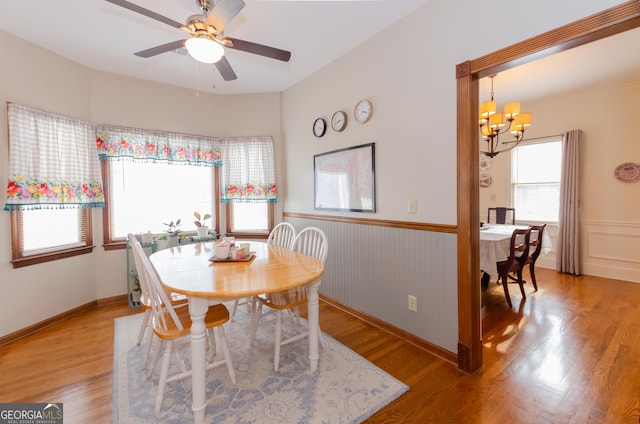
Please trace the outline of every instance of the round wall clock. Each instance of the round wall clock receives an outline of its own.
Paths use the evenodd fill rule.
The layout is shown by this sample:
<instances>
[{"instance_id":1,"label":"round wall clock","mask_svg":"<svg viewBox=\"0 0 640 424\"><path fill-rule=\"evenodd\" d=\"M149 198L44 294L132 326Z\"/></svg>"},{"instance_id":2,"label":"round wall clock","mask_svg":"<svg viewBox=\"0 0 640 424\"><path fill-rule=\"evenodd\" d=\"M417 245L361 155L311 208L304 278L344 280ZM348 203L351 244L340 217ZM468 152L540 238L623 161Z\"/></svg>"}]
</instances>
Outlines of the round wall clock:
<instances>
[{"instance_id":1,"label":"round wall clock","mask_svg":"<svg viewBox=\"0 0 640 424\"><path fill-rule=\"evenodd\" d=\"M369 100L363 99L358 102L355 107L354 112L354 117L357 122L361 123L365 123L370 120L372 113L373 108L372 104Z\"/></svg>"},{"instance_id":2,"label":"round wall clock","mask_svg":"<svg viewBox=\"0 0 640 424\"><path fill-rule=\"evenodd\" d=\"M333 130L338 131L342 131L346 128L347 122L347 116L345 112L342 111L338 111L333 114L331 122Z\"/></svg>"},{"instance_id":3,"label":"round wall clock","mask_svg":"<svg viewBox=\"0 0 640 424\"><path fill-rule=\"evenodd\" d=\"M480 176L479 183L480 187L488 187L491 185L492 181L492 177L488 174L480 174Z\"/></svg>"},{"instance_id":4,"label":"round wall clock","mask_svg":"<svg viewBox=\"0 0 640 424\"><path fill-rule=\"evenodd\" d=\"M313 128L313 134L317 137L321 137L325 134L326 130L326 122L324 118L318 118L314 121Z\"/></svg>"}]
</instances>

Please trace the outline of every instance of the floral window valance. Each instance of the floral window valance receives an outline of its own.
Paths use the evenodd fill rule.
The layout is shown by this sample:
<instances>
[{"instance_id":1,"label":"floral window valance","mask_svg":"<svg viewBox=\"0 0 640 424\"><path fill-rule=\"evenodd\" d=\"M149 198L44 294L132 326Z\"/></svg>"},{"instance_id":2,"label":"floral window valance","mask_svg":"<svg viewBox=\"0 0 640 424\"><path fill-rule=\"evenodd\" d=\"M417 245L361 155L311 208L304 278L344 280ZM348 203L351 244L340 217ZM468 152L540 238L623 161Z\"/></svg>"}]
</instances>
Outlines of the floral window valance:
<instances>
[{"instance_id":1,"label":"floral window valance","mask_svg":"<svg viewBox=\"0 0 640 424\"><path fill-rule=\"evenodd\" d=\"M226 138L219 140L222 157L221 188L222 186L221 200L226 203L231 201L244 202L276 202L275 161L272 137L243 137L241 138Z\"/></svg>"},{"instance_id":2,"label":"floral window valance","mask_svg":"<svg viewBox=\"0 0 640 424\"><path fill-rule=\"evenodd\" d=\"M111 126L99 125L96 132L96 142L100 160L120 158L155 161L168 161L172 163L187 163L191 165L213 166L217 167L221 166L221 155L215 138L181 134Z\"/></svg>"},{"instance_id":3,"label":"floral window valance","mask_svg":"<svg viewBox=\"0 0 640 424\"><path fill-rule=\"evenodd\" d=\"M9 154L9 175L5 210L24 210L50 208L81 208L104 207L104 201L100 166L95 149L95 127L92 123L86 122L8 102Z\"/></svg>"}]
</instances>

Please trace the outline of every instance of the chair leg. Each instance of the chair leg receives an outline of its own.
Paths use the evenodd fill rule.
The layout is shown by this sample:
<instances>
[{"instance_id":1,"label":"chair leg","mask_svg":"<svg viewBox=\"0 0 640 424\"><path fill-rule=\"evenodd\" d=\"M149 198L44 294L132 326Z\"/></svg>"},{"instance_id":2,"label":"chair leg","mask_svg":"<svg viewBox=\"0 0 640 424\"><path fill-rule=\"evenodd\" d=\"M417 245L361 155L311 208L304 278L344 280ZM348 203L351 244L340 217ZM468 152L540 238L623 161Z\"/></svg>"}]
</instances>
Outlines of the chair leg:
<instances>
[{"instance_id":1,"label":"chair leg","mask_svg":"<svg viewBox=\"0 0 640 424\"><path fill-rule=\"evenodd\" d=\"M526 293L525 293L522 275L522 269L521 269L517 271L517 281L519 285L520 289L523 299L526 299Z\"/></svg>"},{"instance_id":2,"label":"chair leg","mask_svg":"<svg viewBox=\"0 0 640 424\"><path fill-rule=\"evenodd\" d=\"M236 299L234 302L232 310L230 316L230 321L233 322L236 314L240 299Z\"/></svg>"},{"instance_id":3,"label":"chair leg","mask_svg":"<svg viewBox=\"0 0 640 424\"><path fill-rule=\"evenodd\" d=\"M218 334L220 339L220 343L223 351L225 363L226 363L228 374L231 381L232 385L236 385L236 378L234 368L232 363L231 356L226 336L223 326L218 326Z\"/></svg>"},{"instance_id":4,"label":"chair leg","mask_svg":"<svg viewBox=\"0 0 640 424\"><path fill-rule=\"evenodd\" d=\"M207 330L207 335L209 351L209 360L212 361L215 357L217 353L214 330L213 328Z\"/></svg>"},{"instance_id":5,"label":"chair leg","mask_svg":"<svg viewBox=\"0 0 640 424\"><path fill-rule=\"evenodd\" d=\"M535 277L534 264L535 263L531 263L530 265L529 263L529 268L532 281L535 291L539 290L538 289L537 286L537 282Z\"/></svg>"},{"instance_id":6,"label":"chair leg","mask_svg":"<svg viewBox=\"0 0 640 424\"><path fill-rule=\"evenodd\" d=\"M507 285L508 283L507 279L508 279L507 275L506 274L502 276L502 283L506 299L507 302L509 307L512 307L512 303L510 297Z\"/></svg>"},{"instance_id":7,"label":"chair leg","mask_svg":"<svg viewBox=\"0 0 640 424\"><path fill-rule=\"evenodd\" d=\"M152 376L156 366L159 355L159 353L163 344L163 343L162 339L158 339L158 342L155 347L152 356L151 360L151 364L147 370L147 378L153 377Z\"/></svg>"},{"instance_id":8,"label":"chair leg","mask_svg":"<svg viewBox=\"0 0 640 424\"><path fill-rule=\"evenodd\" d=\"M249 346L252 346L254 341L257 330L261 316L262 312L262 303L254 300L252 308L253 310L251 316L251 329L249 342ZM257 303L257 308L256 306Z\"/></svg>"},{"instance_id":9,"label":"chair leg","mask_svg":"<svg viewBox=\"0 0 640 424\"><path fill-rule=\"evenodd\" d=\"M147 339L146 344L144 349L143 362L143 368L144 370L147 366L149 359L149 355L151 350L151 346L153 343L153 332L151 328L149 328L149 330L147 334Z\"/></svg>"},{"instance_id":10,"label":"chair leg","mask_svg":"<svg viewBox=\"0 0 640 424\"><path fill-rule=\"evenodd\" d=\"M282 321L282 310L277 310L276 320L275 333L275 338L274 361L274 370L277 371L279 370L279 365L280 353L281 343Z\"/></svg>"},{"instance_id":11,"label":"chair leg","mask_svg":"<svg viewBox=\"0 0 640 424\"><path fill-rule=\"evenodd\" d=\"M146 309L144 313L143 320L140 328L136 345L140 345L145 332L145 331L149 325L150 315L151 317L151 311L150 309Z\"/></svg>"},{"instance_id":12,"label":"chair leg","mask_svg":"<svg viewBox=\"0 0 640 424\"><path fill-rule=\"evenodd\" d=\"M173 348L173 341L169 340L166 344L165 352L163 358L158 386L158 391L156 396L155 409L155 414L158 415L160 411L167 379L170 360Z\"/></svg>"}]
</instances>

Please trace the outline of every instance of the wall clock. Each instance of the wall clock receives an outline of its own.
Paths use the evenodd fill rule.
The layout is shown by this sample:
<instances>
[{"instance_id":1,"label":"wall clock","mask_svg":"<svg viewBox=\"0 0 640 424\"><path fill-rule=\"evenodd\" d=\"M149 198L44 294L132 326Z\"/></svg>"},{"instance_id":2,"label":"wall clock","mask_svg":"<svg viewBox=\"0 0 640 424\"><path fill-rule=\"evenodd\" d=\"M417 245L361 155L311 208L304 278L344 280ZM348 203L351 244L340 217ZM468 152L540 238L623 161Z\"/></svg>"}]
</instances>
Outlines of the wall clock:
<instances>
[{"instance_id":1,"label":"wall clock","mask_svg":"<svg viewBox=\"0 0 640 424\"><path fill-rule=\"evenodd\" d=\"M326 122L324 118L318 118L314 121L313 128L313 134L317 137L321 137L325 134L326 130Z\"/></svg>"},{"instance_id":2,"label":"wall clock","mask_svg":"<svg viewBox=\"0 0 640 424\"><path fill-rule=\"evenodd\" d=\"M362 123L366 123L371 117L373 108L372 104L369 100L363 99L358 102L355 107L354 112L354 117L357 122Z\"/></svg>"},{"instance_id":3,"label":"wall clock","mask_svg":"<svg viewBox=\"0 0 640 424\"><path fill-rule=\"evenodd\" d=\"M338 131L338 132L342 131L346 128L347 122L347 116L345 112L342 111L338 111L333 114L332 118L331 123L333 130Z\"/></svg>"}]
</instances>

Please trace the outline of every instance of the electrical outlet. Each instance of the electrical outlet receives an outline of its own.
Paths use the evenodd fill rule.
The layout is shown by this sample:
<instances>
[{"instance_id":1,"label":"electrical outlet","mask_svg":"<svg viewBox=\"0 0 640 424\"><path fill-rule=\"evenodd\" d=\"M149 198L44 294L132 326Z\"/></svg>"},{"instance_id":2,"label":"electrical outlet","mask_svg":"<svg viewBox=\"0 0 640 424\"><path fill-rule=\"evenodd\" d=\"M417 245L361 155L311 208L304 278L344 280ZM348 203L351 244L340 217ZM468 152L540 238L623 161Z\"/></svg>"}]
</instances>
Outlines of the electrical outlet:
<instances>
[{"instance_id":1,"label":"electrical outlet","mask_svg":"<svg viewBox=\"0 0 640 424\"><path fill-rule=\"evenodd\" d=\"M417 298L416 296L408 295L408 308L410 311L417 312L418 306L417 302Z\"/></svg>"}]
</instances>

